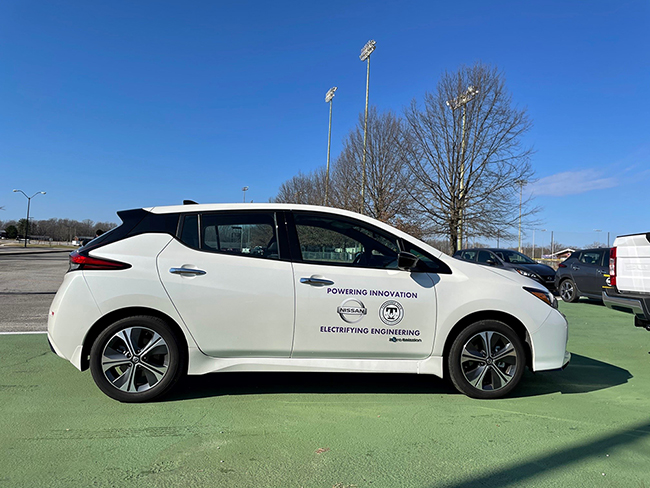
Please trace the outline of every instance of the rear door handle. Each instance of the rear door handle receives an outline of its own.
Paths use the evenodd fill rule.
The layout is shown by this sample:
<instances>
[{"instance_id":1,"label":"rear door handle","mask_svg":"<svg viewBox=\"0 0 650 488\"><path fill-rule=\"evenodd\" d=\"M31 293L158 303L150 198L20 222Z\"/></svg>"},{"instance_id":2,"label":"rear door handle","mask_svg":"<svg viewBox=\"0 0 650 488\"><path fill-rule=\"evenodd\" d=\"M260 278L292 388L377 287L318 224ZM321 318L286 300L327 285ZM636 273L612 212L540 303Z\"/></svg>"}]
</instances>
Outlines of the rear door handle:
<instances>
[{"instance_id":1,"label":"rear door handle","mask_svg":"<svg viewBox=\"0 0 650 488\"><path fill-rule=\"evenodd\" d=\"M198 269L192 268L186 268L183 267L179 268L170 268L169 272L173 274L186 275L205 275L206 271Z\"/></svg>"},{"instance_id":2,"label":"rear door handle","mask_svg":"<svg viewBox=\"0 0 650 488\"><path fill-rule=\"evenodd\" d=\"M314 286L328 286L333 284L335 283L331 280L315 276L310 276L312 277L306 278L304 277L300 278L300 283L307 284Z\"/></svg>"},{"instance_id":3,"label":"rear door handle","mask_svg":"<svg viewBox=\"0 0 650 488\"><path fill-rule=\"evenodd\" d=\"M581 268L578 266L574 266L576 265L572 266L572 269L574 270L578 270Z\"/></svg>"}]
</instances>

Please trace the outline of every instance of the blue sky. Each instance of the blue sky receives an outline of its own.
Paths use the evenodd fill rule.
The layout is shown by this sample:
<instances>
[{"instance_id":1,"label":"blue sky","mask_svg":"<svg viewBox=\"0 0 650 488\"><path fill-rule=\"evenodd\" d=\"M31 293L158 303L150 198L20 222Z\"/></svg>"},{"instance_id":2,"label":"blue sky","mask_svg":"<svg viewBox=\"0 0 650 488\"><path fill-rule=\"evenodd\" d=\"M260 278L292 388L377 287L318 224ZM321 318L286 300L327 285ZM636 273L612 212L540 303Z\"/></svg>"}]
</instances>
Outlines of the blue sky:
<instances>
[{"instance_id":1,"label":"blue sky","mask_svg":"<svg viewBox=\"0 0 650 488\"><path fill-rule=\"evenodd\" d=\"M335 159L365 102L365 67L357 55L368 39L378 41L371 63L370 101L380 109L401 113L405 105L434 89L441 73L478 61L494 64L503 72L516 106L526 107L534 125L523 142L536 150L531 162L539 180L531 189L541 207L539 229L553 230L560 242L584 245L611 235L647 231L650 202L650 95L650 2L640 1L353 2L211 2L118 1L108 2L3 0L0 4L0 207L0 219L22 218L27 201L11 189L48 192L33 199L32 215L39 220L54 217L115 221L119 209L179 203L184 197L203 202L241 202L243 185L249 186L247 199L262 202L275 195L280 184L300 171L309 172L326 162L328 111L323 95L332 86L338 86L334 106L332 153ZM549 232L536 231L536 241L550 240Z\"/></svg>"}]
</instances>

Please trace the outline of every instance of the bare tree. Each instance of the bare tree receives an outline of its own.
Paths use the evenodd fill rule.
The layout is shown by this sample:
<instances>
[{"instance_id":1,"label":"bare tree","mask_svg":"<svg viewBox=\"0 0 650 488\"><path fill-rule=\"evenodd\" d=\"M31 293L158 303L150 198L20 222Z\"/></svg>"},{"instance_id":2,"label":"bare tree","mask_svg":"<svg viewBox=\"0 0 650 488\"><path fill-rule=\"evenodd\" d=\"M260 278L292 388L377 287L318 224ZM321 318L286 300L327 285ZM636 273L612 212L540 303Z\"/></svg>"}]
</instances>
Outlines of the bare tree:
<instances>
[{"instance_id":1,"label":"bare tree","mask_svg":"<svg viewBox=\"0 0 650 488\"><path fill-rule=\"evenodd\" d=\"M519 217L520 188L532 180L533 172L528 161L532 150L521 146L521 137L532 127L526 111L512 106L511 96L506 90L503 75L496 69L480 62L471 67L462 66L456 73L445 72L439 82L435 93L425 93L423 109L414 100L405 112L408 136L399 147L408 161L415 183L411 188L412 204L411 211L426 213L434 234L449 236L451 252L457 250L458 236L511 237L516 228ZM522 203L522 218L529 217L534 211L527 200Z\"/></svg>"},{"instance_id":2,"label":"bare tree","mask_svg":"<svg viewBox=\"0 0 650 488\"><path fill-rule=\"evenodd\" d=\"M292 203L316 205L323 205L325 198L325 168L320 168L306 175L300 172L295 176L281 184L280 188L276 197L272 201L279 203Z\"/></svg>"},{"instance_id":3,"label":"bare tree","mask_svg":"<svg viewBox=\"0 0 650 488\"><path fill-rule=\"evenodd\" d=\"M409 182L409 169L405 159L397 148L403 138L404 121L389 111L379 114L373 106L369 112L366 163L366 186L363 213L381 221L407 228L415 225L407 212L409 195L407 189ZM358 123L345 140L341 154L334 163L331 196L332 205L338 207L356 211L361 211L361 197L363 141L363 114L360 114Z\"/></svg>"}]
</instances>

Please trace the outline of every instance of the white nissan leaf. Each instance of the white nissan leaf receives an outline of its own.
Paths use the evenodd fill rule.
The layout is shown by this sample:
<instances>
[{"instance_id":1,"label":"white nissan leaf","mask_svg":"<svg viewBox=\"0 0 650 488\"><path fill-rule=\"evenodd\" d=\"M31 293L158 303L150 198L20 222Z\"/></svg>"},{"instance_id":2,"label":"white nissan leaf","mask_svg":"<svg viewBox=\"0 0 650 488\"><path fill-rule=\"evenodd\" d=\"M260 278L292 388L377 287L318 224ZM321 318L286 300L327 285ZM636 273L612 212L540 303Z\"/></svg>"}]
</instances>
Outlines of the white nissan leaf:
<instances>
[{"instance_id":1,"label":"white nissan leaf","mask_svg":"<svg viewBox=\"0 0 650 488\"><path fill-rule=\"evenodd\" d=\"M70 268L52 303L48 319L48 337L53 350L80 370L90 369L97 386L110 397L125 402L145 402L168 392L185 374L196 375L214 372L274 371L417 373L449 378L458 390L474 398L496 398L508 394L519 382L527 365L533 371L562 369L571 359L566 349L568 326L552 294L538 283L519 274L456 260L403 232L363 215L325 207L282 204L187 205L118 211L122 224L70 255Z\"/></svg>"}]
</instances>

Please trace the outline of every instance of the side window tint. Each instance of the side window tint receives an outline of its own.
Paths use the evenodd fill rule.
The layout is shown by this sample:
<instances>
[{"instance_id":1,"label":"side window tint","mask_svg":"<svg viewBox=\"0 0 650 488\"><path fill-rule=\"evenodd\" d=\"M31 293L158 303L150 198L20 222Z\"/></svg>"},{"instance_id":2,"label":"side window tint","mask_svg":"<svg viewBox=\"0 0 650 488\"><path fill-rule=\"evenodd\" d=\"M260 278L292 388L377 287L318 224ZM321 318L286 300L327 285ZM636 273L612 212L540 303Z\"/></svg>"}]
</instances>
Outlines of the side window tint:
<instances>
[{"instance_id":1,"label":"side window tint","mask_svg":"<svg viewBox=\"0 0 650 488\"><path fill-rule=\"evenodd\" d=\"M191 248L197 249L199 248L198 229L198 215L185 215L183 218L182 230L181 235L181 241Z\"/></svg>"},{"instance_id":2,"label":"side window tint","mask_svg":"<svg viewBox=\"0 0 650 488\"><path fill-rule=\"evenodd\" d=\"M597 251L591 251L587 252L582 252L579 259L582 263L586 264L595 265L599 265L601 261L602 253Z\"/></svg>"},{"instance_id":3,"label":"side window tint","mask_svg":"<svg viewBox=\"0 0 650 488\"><path fill-rule=\"evenodd\" d=\"M492 254L487 251L482 250L478 252L477 261L479 263L487 263L488 260L493 259L491 255Z\"/></svg>"},{"instance_id":4,"label":"side window tint","mask_svg":"<svg viewBox=\"0 0 650 488\"><path fill-rule=\"evenodd\" d=\"M202 250L214 252L271 259L280 259L274 214L270 213L229 213L202 214L201 224Z\"/></svg>"},{"instance_id":5,"label":"side window tint","mask_svg":"<svg viewBox=\"0 0 650 488\"><path fill-rule=\"evenodd\" d=\"M451 274L451 270L445 263L414 246L409 242L403 241L404 243L405 251L410 253L419 258L417 270L421 271L444 274Z\"/></svg>"},{"instance_id":6,"label":"side window tint","mask_svg":"<svg viewBox=\"0 0 650 488\"><path fill-rule=\"evenodd\" d=\"M476 259L476 251L463 251L462 256L463 259L469 261L475 261Z\"/></svg>"},{"instance_id":7,"label":"side window tint","mask_svg":"<svg viewBox=\"0 0 650 488\"><path fill-rule=\"evenodd\" d=\"M327 216L296 213L294 217L302 260L308 262L354 266L370 268L397 268L397 255L399 251L396 239L390 235L350 220Z\"/></svg>"}]
</instances>

